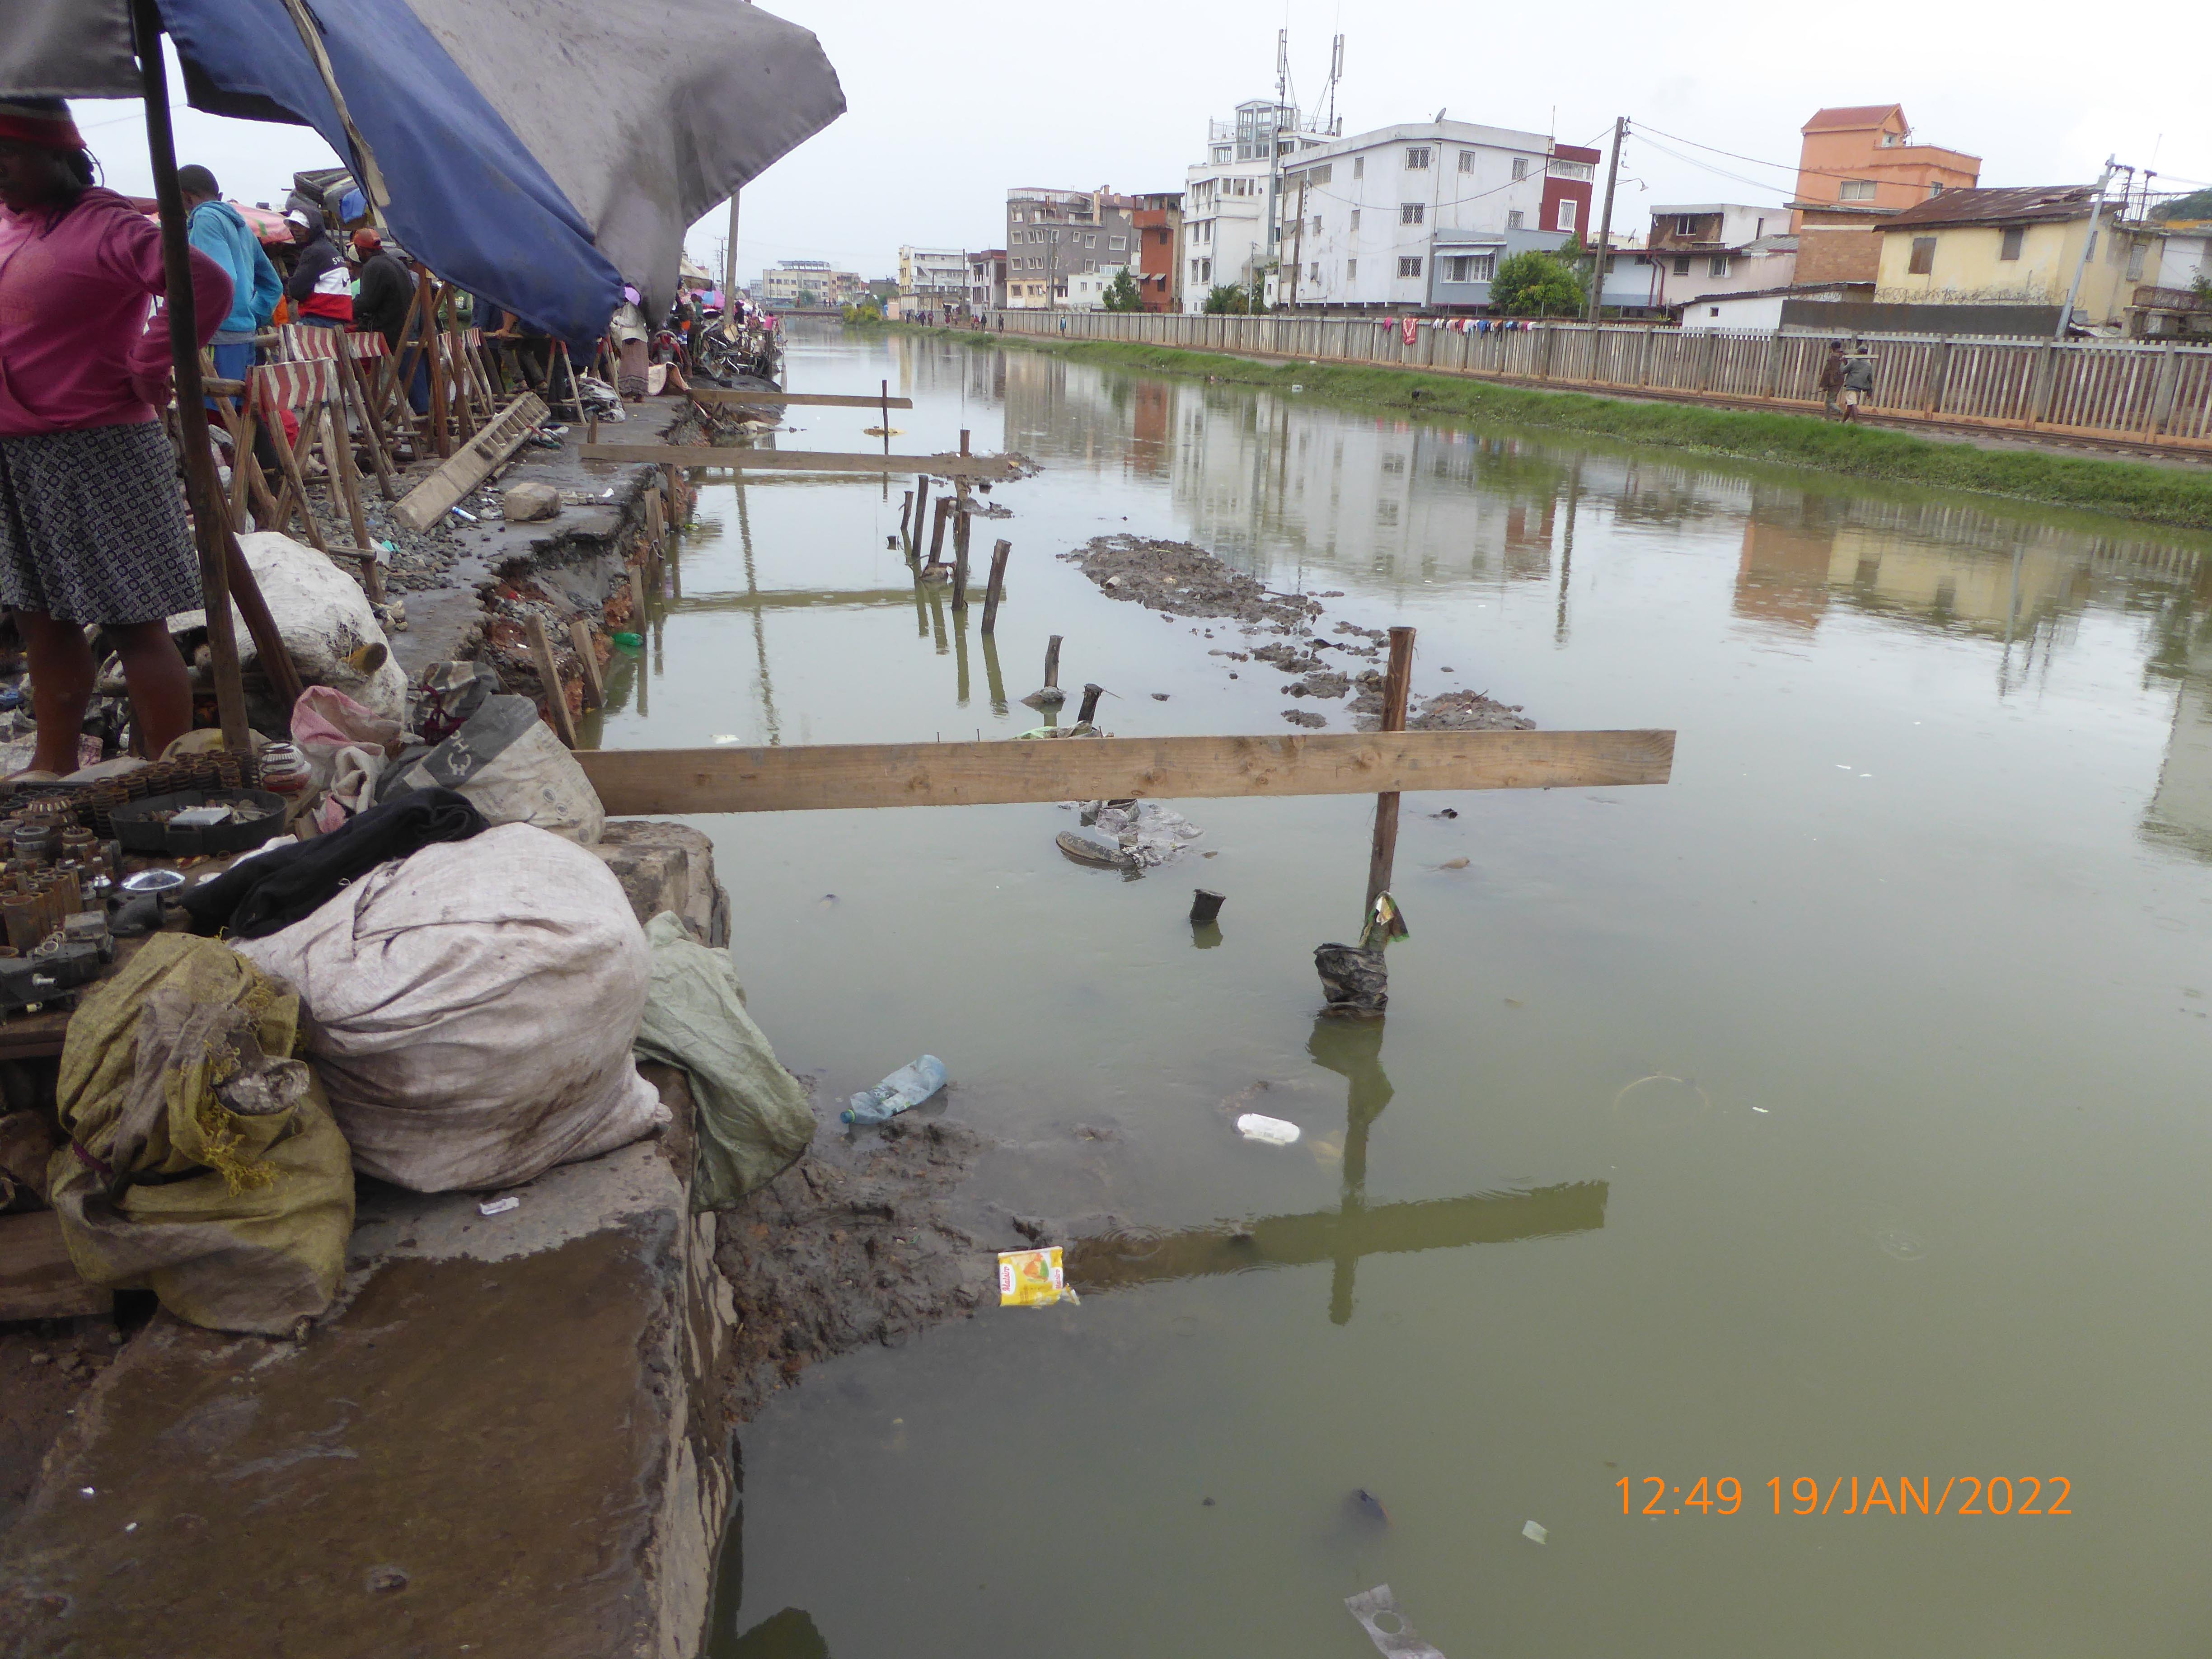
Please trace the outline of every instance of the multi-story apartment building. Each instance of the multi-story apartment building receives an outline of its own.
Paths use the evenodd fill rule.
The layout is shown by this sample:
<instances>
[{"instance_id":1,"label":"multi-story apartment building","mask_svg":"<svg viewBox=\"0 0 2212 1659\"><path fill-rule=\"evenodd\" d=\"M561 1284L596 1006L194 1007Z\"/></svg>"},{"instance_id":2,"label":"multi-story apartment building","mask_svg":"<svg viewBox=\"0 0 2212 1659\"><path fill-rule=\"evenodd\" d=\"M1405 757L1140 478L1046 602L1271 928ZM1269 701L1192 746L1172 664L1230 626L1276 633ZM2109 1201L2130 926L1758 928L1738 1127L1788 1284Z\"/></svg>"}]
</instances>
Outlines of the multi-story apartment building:
<instances>
[{"instance_id":1,"label":"multi-story apartment building","mask_svg":"<svg viewBox=\"0 0 2212 1659\"><path fill-rule=\"evenodd\" d=\"M1006 307L1007 300L1007 253L1002 249L971 252L967 255L967 301L971 310L977 313Z\"/></svg>"},{"instance_id":2,"label":"multi-story apartment building","mask_svg":"<svg viewBox=\"0 0 2212 1659\"><path fill-rule=\"evenodd\" d=\"M1132 263L1135 246L1134 214L1138 199L1100 189L1091 192L1026 187L1009 190L1007 199L1007 307L1017 309L1050 309L1067 304L1070 279L1074 274L1090 275Z\"/></svg>"},{"instance_id":3,"label":"multi-story apartment building","mask_svg":"<svg viewBox=\"0 0 2212 1659\"><path fill-rule=\"evenodd\" d=\"M1288 307L1337 310L1419 308L1475 309L1488 304L1490 282L1500 258L1528 248L1555 248L1588 227L1595 150L1556 144L1546 136L1460 121L1401 125L1326 143L1300 155L1284 172L1285 210L1281 271L1273 301Z\"/></svg>"},{"instance_id":4,"label":"multi-story apartment building","mask_svg":"<svg viewBox=\"0 0 2212 1659\"><path fill-rule=\"evenodd\" d=\"M969 274L968 255L963 250L926 248L902 245L898 251L898 279L901 299L921 307L938 308L966 301Z\"/></svg>"},{"instance_id":5,"label":"multi-story apartment building","mask_svg":"<svg viewBox=\"0 0 2212 1659\"><path fill-rule=\"evenodd\" d=\"M1182 192L1139 193L1133 219L1136 240L1136 258L1131 262L1138 279L1144 310L1169 313L1181 309L1182 286Z\"/></svg>"},{"instance_id":6,"label":"multi-story apartment building","mask_svg":"<svg viewBox=\"0 0 2212 1659\"><path fill-rule=\"evenodd\" d=\"M857 273L836 270L825 260L787 259L764 271L757 290L762 301L773 308L799 306L838 306L856 302L867 296L866 284Z\"/></svg>"},{"instance_id":7,"label":"multi-story apartment building","mask_svg":"<svg viewBox=\"0 0 2212 1659\"><path fill-rule=\"evenodd\" d=\"M1209 122L1207 160L1188 169L1182 208L1183 246L1179 268L1185 311L1202 312L1208 292L1215 286L1260 283L1276 263L1280 246L1282 173L1296 159L1329 143L1333 135L1307 129L1295 106L1270 100L1250 100L1237 106L1232 120Z\"/></svg>"}]
</instances>

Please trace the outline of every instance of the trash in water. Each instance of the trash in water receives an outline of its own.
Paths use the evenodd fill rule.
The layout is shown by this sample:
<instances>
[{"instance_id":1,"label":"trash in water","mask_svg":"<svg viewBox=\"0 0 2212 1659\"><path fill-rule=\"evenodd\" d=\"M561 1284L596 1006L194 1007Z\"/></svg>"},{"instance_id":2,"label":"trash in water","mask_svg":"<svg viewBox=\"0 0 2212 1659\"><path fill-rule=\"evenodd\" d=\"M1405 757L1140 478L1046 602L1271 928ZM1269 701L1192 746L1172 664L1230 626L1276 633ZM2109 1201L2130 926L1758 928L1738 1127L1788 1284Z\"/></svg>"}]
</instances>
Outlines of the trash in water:
<instances>
[{"instance_id":1,"label":"trash in water","mask_svg":"<svg viewBox=\"0 0 2212 1659\"><path fill-rule=\"evenodd\" d=\"M1137 868L1136 861L1116 843L1098 836L1072 830L1060 832L1056 837L1056 843L1065 854L1076 861L1097 866L1129 871Z\"/></svg>"},{"instance_id":2,"label":"trash in water","mask_svg":"<svg viewBox=\"0 0 2212 1659\"><path fill-rule=\"evenodd\" d=\"M1452 871L1468 868L1472 861L1468 857L1462 856L1442 863L1435 867L1439 870Z\"/></svg>"},{"instance_id":3,"label":"trash in water","mask_svg":"<svg viewBox=\"0 0 2212 1659\"><path fill-rule=\"evenodd\" d=\"M1328 1000L1324 1012L1338 1017L1377 1015L1386 1012L1388 973L1383 951L1332 943L1316 947L1314 960Z\"/></svg>"},{"instance_id":4,"label":"trash in water","mask_svg":"<svg viewBox=\"0 0 2212 1659\"><path fill-rule=\"evenodd\" d=\"M1444 1659L1443 1655L1418 1634L1388 1583L1345 1599L1346 1607L1366 1630L1378 1651L1393 1659Z\"/></svg>"},{"instance_id":5,"label":"trash in water","mask_svg":"<svg viewBox=\"0 0 2212 1659\"><path fill-rule=\"evenodd\" d=\"M483 1201L478 1206L480 1216L491 1217L514 1211L520 1207L520 1198L513 1194L498 1199Z\"/></svg>"},{"instance_id":6,"label":"trash in water","mask_svg":"<svg viewBox=\"0 0 2212 1659\"><path fill-rule=\"evenodd\" d=\"M1194 903L1188 919L1194 924L1203 925L1215 921L1225 900L1225 895L1201 888L1194 890Z\"/></svg>"},{"instance_id":7,"label":"trash in water","mask_svg":"<svg viewBox=\"0 0 2212 1659\"><path fill-rule=\"evenodd\" d=\"M635 653L641 650L642 642L641 635L635 632L618 631L611 635L611 642L617 647L629 653Z\"/></svg>"},{"instance_id":8,"label":"trash in water","mask_svg":"<svg viewBox=\"0 0 2212 1659\"><path fill-rule=\"evenodd\" d=\"M1188 851L1188 843L1202 837L1206 831L1179 813L1146 799L1066 803L1078 805L1085 825L1095 825L1100 837L1116 844L1126 860L1144 867L1156 867L1175 860Z\"/></svg>"},{"instance_id":9,"label":"trash in water","mask_svg":"<svg viewBox=\"0 0 2212 1659\"><path fill-rule=\"evenodd\" d=\"M874 1088L854 1094L841 1114L841 1121L848 1124L880 1123L928 1099L945 1085L946 1073L943 1061L927 1054L890 1075Z\"/></svg>"},{"instance_id":10,"label":"trash in water","mask_svg":"<svg viewBox=\"0 0 2212 1659\"><path fill-rule=\"evenodd\" d=\"M454 515L471 524L480 522L478 516L458 506L454 506L448 510Z\"/></svg>"},{"instance_id":11,"label":"trash in water","mask_svg":"<svg viewBox=\"0 0 2212 1659\"><path fill-rule=\"evenodd\" d=\"M1299 1139L1302 1132L1297 1124L1255 1113L1246 1113L1235 1119L1236 1130L1246 1139L1273 1146L1294 1145Z\"/></svg>"},{"instance_id":12,"label":"trash in water","mask_svg":"<svg viewBox=\"0 0 2212 1659\"><path fill-rule=\"evenodd\" d=\"M1433 817L1440 819L1455 819L1458 815L1455 808L1446 807L1435 813L1429 815Z\"/></svg>"},{"instance_id":13,"label":"trash in water","mask_svg":"<svg viewBox=\"0 0 2212 1659\"><path fill-rule=\"evenodd\" d=\"M1409 938L1409 929L1401 908L1391 894L1385 892L1376 896L1370 915L1363 931L1361 946L1365 950L1380 951L1389 943Z\"/></svg>"},{"instance_id":14,"label":"trash in water","mask_svg":"<svg viewBox=\"0 0 2212 1659\"><path fill-rule=\"evenodd\" d=\"M1522 1534L1540 1545L1544 1544L1547 1538L1547 1528L1533 1520L1525 1521Z\"/></svg>"},{"instance_id":15,"label":"trash in water","mask_svg":"<svg viewBox=\"0 0 2212 1659\"><path fill-rule=\"evenodd\" d=\"M1348 1507L1363 1518L1376 1521L1386 1526L1390 1524L1391 1517L1379 1498L1366 1488L1358 1488L1346 1499Z\"/></svg>"},{"instance_id":16,"label":"trash in water","mask_svg":"<svg viewBox=\"0 0 2212 1659\"><path fill-rule=\"evenodd\" d=\"M1001 1306L1052 1306L1064 1299L1079 1304L1079 1297L1065 1282L1062 1247L1054 1246L1040 1249L999 1253L998 1261Z\"/></svg>"}]
</instances>

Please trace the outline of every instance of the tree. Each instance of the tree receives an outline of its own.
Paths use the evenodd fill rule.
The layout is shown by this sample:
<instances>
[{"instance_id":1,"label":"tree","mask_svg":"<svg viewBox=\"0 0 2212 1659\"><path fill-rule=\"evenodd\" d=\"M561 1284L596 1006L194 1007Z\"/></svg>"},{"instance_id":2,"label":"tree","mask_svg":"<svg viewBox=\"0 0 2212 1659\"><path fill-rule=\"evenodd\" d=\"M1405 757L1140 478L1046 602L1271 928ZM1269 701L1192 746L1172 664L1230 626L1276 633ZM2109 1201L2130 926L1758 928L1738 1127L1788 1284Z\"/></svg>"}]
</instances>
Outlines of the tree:
<instances>
[{"instance_id":1,"label":"tree","mask_svg":"<svg viewBox=\"0 0 2212 1659\"><path fill-rule=\"evenodd\" d=\"M1498 310L1513 316L1572 317L1580 315L1585 306L1586 292L1576 274L1553 255L1534 249L1509 256L1498 264L1492 283L1491 301Z\"/></svg>"},{"instance_id":2,"label":"tree","mask_svg":"<svg viewBox=\"0 0 2212 1659\"><path fill-rule=\"evenodd\" d=\"M1243 284L1216 284L1209 289L1203 308L1206 314L1246 314L1250 311L1249 293Z\"/></svg>"},{"instance_id":3,"label":"tree","mask_svg":"<svg viewBox=\"0 0 2212 1659\"><path fill-rule=\"evenodd\" d=\"M2206 188L2160 204L2151 211L2151 219L2162 222L2174 220L2186 221L2212 218L2212 188Z\"/></svg>"},{"instance_id":4,"label":"tree","mask_svg":"<svg viewBox=\"0 0 2212 1659\"><path fill-rule=\"evenodd\" d=\"M1104 290L1102 301L1103 309L1111 312L1138 312L1143 309L1141 293L1138 283L1129 269L1124 265Z\"/></svg>"}]
</instances>

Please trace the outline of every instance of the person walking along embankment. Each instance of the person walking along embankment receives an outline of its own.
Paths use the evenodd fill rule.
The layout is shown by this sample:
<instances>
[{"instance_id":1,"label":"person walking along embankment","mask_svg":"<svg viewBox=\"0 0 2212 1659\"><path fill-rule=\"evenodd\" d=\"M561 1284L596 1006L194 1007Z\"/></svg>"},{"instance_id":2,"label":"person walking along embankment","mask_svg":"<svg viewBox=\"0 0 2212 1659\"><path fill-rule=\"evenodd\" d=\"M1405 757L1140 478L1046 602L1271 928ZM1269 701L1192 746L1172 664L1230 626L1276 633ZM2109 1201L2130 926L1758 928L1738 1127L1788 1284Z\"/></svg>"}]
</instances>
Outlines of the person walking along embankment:
<instances>
[{"instance_id":1,"label":"person walking along embankment","mask_svg":"<svg viewBox=\"0 0 2212 1659\"><path fill-rule=\"evenodd\" d=\"M84 628L101 624L123 663L141 752L155 757L191 727L191 695L186 668L167 631L166 617L202 605L198 565L178 483L176 457L155 412L171 399L171 359L166 323L148 324L149 301L167 293L159 228L119 194L93 185L93 164L65 105L59 100L0 100L0 599L13 611L28 655L37 734L33 774L76 771L79 730L94 688L94 667ZM231 283L219 265L196 250L189 253L198 341L204 345L232 312Z\"/></svg>"}]
</instances>

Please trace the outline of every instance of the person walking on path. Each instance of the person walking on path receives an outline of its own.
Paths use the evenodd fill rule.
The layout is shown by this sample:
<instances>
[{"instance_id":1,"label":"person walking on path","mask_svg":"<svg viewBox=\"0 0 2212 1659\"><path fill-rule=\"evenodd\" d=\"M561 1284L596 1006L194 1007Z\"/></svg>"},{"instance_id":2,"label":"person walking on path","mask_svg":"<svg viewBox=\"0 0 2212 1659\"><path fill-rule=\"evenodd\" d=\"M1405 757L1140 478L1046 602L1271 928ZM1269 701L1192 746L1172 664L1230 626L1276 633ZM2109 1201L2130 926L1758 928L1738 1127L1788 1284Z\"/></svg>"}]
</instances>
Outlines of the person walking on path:
<instances>
[{"instance_id":1,"label":"person walking on path","mask_svg":"<svg viewBox=\"0 0 2212 1659\"><path fill-rule=\"evenodd\" d=\"M93 185L93 163L64 103L58 99L0 100L0 599L13 611L28 655L37 739L31 776L76 771L79 732L94 687L94 665L84 633L87 624L102 625L120 659L132 702L139 752L155 757L191 726L191 685L165 619L203 605L198 565L177 481L177 459L156 412L170 402L172 367L167 324L148 325L149 301L167 293L159 227L118 193ZM233 312L231 282L221 265L197 249L188 251L198 343L204 345Z\"/></svg>"},{"instance_id":2,"label":"person walking on path","mask_svg":"<svg viewBox=\"0 0 2212 1659\"><path fill-rule=\"evenodd\" d=\"M1845 423L1852 422L1863 402L1871 397L1875 385L1875 365L1872 355L1865 350L1863 341L1860 341L1844 371L1843 385L1844 409L1843 418Z\"/></svg>"},{"instance_id":3,"label":"person walking on path","mask_svg":"<svg viewBox=\"0 0 2212 1659\"><path fill-rule=\"evenodd\" d=\"M1842 340L1832 342L1819 374L1817 385L1824 400L1824 416L1831 418L1837 416L1838 401L1843 389L1846 364Z\"/></svg>"},{"instance_id":4,"label":"person walking on path","mask_svg":"<svg viewBox=\"0 0 2212 1659\"><path fill-rule=\"evenodd\" d=\"M233 303L214 337L210 349L217 377L242 381L253 362L253 335L267 327L283 293L283 283L252 229L235 207L222 200L219 186L209 168L190 164L179 170L179 180L187 214L190 243L221 266L232 283Z\"/></svg>"},{"instance_id":5,"label":"person walking on path","mask_svg":"<svg viewBox=\"0 0 2212 1659\"><path fill-rule=\"evenodd\" d=\"M313 326L343 330L353 319L350 271L323 225L311 222L306 211L295 207L284 216L299 252L284 291L301 322Z\"/></svg>"}]
</instances>

